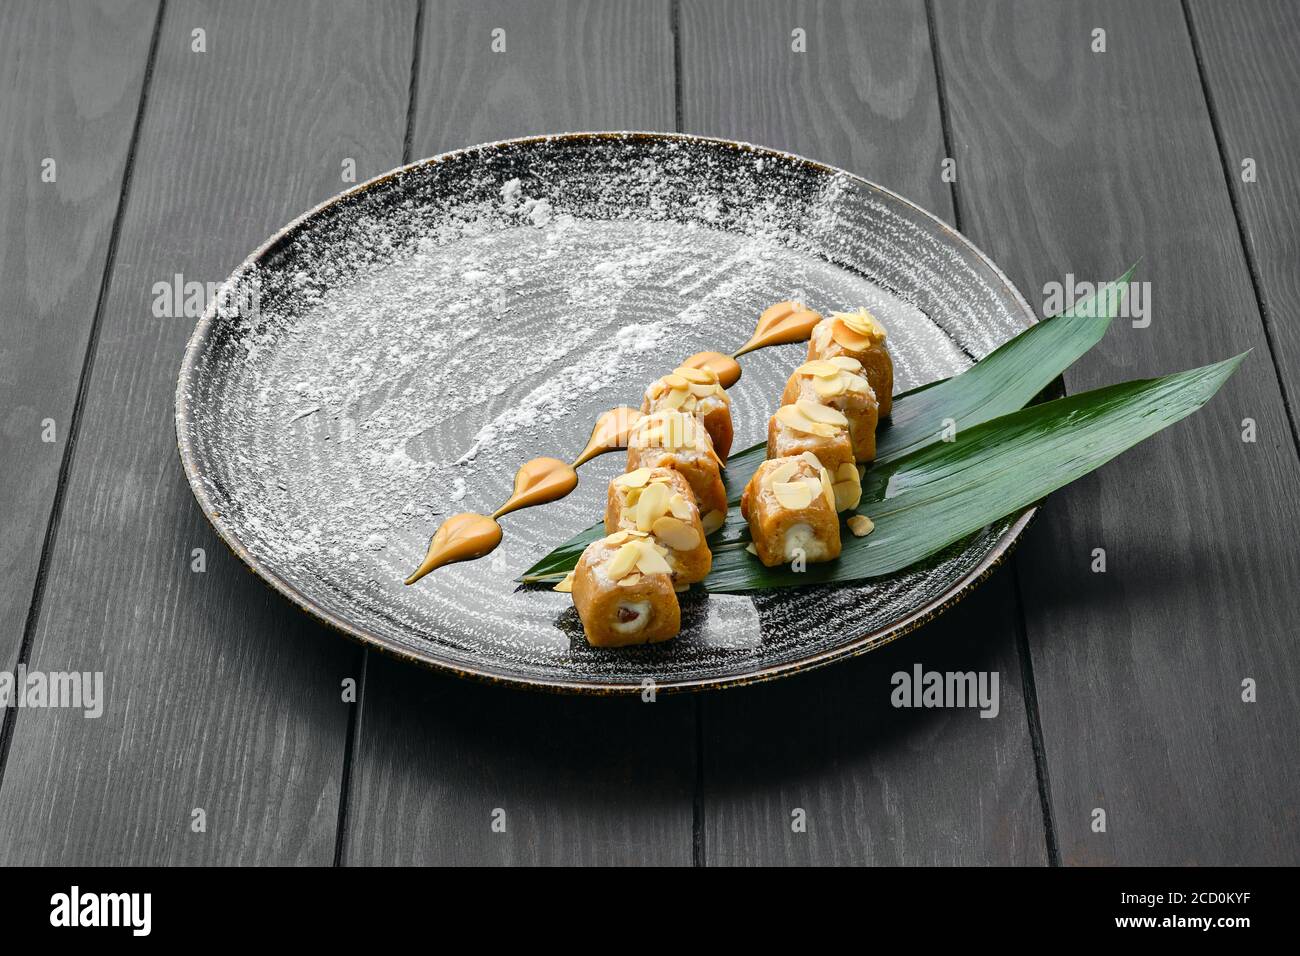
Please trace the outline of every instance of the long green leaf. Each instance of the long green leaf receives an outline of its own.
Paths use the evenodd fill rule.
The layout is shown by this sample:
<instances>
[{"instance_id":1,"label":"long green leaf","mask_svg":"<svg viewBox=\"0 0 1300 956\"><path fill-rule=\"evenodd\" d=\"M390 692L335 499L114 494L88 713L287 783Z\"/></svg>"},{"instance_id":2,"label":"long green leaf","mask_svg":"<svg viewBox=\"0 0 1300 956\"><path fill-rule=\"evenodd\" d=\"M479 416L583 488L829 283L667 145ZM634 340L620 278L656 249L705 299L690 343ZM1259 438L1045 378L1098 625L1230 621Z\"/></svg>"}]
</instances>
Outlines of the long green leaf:
<instances>
[{"instance_id":1,"label":"long green leaf","mask_svg":"<svg viewBox=\"0 0 1300 956\"><path fill-rule=\"evenodd\" d=\"M845 534L840 559L795 572L786 567L767 569L746 551L748 532L738 517L718 534L713 569L703 586L716 593L860 580L898 572L999 519L1017 513L1053 491L1095 469L1147 437L1194 412L1209 400L1244 358L1244 354L1219 363L1159 378L1123 383L1035 405L957 433L955 442L934 444L868 475L858 512L872 518L876 530L862 539Z\"/></svg>"},{"instance_id":2,"label":"long green leaf","mask_svg":"<svg viewBox=\"0 0 1300 956\"><path fill-rule=\"evenodd\" d=\"M968 370L953 378L931 383L895 397L891 423L884 426L879 435L877 463L881 465L940 440L945 419L952 418L959 430L1024 406L1101 338L1115 315L1118 304L1136 268L1136 263L1123 276L1078 302L1070 311L1043 321L1018 334ZM519 579L524 582L556 582L573 569L584 547L602 535L601 525L594 525L565 542L525 572ZM731 455L724 477L729 501L735 506L749 478L766 457L766 443L760 443ZM726 538L720 530L713 540Z\"/></svg>"},{"instance_id":3,"label":"long green leaf","mask_svg":"<svg viewBox=\"0 0 1300 956\"><path fill-rule=\"evenodd\" d=\"M1100 340L1112 322L1137 266L1133 265L1119 279L1105 285L1062 314L1037 323L1005 343L963 373L929 387L913 391L896 399L891 417L878 433L876 463L881 466L938 440L948 419L960 430L1022 408Z\"/></svg>"},{"instance_id":4,"label":"long green leaf","mask_svg":"<svg viewBox=\"0 0 1300 956\"><path fill-rule=\"evenodd\" d=\"M858 511L874 520L875 531L861 539L844 532L842 555L834 562L809 565L803 572L765 567L745 550L750 540L746 522L733 509L723 527L709 539L715 562L704 587L713 592L736 592L824 583L842 583L895 573L1006 516L1017 513L1053 491L1095 469L1147 437L1201 408L1243 360L1244 354L1216 364L1156 379L1132 381L1039 404L957 432L956 441L936 443L868 473ZM604 533L596 525L563 545L524 575L522 581L556 581L573 568L584 547Z\"/></svg>"}]
</instances>

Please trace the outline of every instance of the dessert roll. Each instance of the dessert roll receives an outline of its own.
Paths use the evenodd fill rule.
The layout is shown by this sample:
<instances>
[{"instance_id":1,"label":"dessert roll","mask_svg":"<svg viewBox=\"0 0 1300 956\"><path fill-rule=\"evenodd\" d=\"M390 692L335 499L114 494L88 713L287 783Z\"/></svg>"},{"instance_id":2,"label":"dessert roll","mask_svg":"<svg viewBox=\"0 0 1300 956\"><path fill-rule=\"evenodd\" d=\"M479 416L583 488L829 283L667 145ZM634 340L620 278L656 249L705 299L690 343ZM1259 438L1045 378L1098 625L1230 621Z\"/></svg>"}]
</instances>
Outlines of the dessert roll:
<instances>
[{"instance_id":1,"label":"dessert roll","mask_svg":"<svg viewBox=\"0 0 1300 956\"><path fill-rule=\"evenodd\" d=\"M794 405L801 399L836 408L846 417L855 460L860 464L870 463L875 456L878 409L877 399L860 363L856 359L846 356L836 356L829 359L810 361L798 367L788 381L781 399L782 405Z\"/></svg>"},{"instance_id":2,"label":"dessert roll","mask_svg":"<svg viewBox=\"0 0 1300 956\"><path fill-rule=\"evenodd\" d=\"M835 504L832 477L814 454L804 454L768 460L759 467L745 489L741 502L741 512L748 521L755 552L764 565L772 567L793 561L801 555L808 562L830 561L838 557L841 551L840 526Z\"/></svg>"},{"instance_id":3,"label":"dessert roll","mask_svg":"<svg viewBox=\"0 0 1300 956\"><path fill-rule=\"evenodd\" d=\"M861 364L878 402L880 418L888 416L892 409L893 363L886 346L886 330L865 308L852 313L837 313L815 325L809 343L807 355L808 360L829 359L839 355L857 359Z\"/></svg>"},{"instance_id":4,"label":"dessert roll","mask_svg":"<svg viewBox=\"0 0 1300 956\"><path fill-rule=\"evenodd\" d=\"M861 495L861 473L854 457L848 418L837 409L805 399L800 399L791 405L782 405L769 422L767 458L778 459L807 453L813 455L832 477L836 510L850 510L858 505Z\"/></svg>"},{"instance_id":5,"label":"dessert roll","mask_svg":"<svg viewBox=\"0 0 1300 956\"><path fill-rule=\"evenodd\" d=\"M647 389L642 404L642 412L646 414L658 411L678 411L695 416L701 421L712 442L718 456L725 465L732 444L733 430L729 398L714 369L683 366L651 383Z\"/></svg>"},{"instance_id":6,"label":"dessert roll","mask_svg":"<svg viewBox=\"0 0 1300 956\"><path fill-rule=\"evenodd\" d=\"M703 425L693 416L676 411L660 411L643 416L629 434L627 471L631 472L643 468L669 468L677 471L685 478L694 494L705 534L710 534L723 524L727 509L726 491L721 478L721 462Z\"/></svg>"},{"instance_id":7,"label":"dessert roll","mask_svg":"<svg viewBox=\"0 0 1300 956\"><path fill-rule=\"evenodd\" d=\"M855 463L847 416L837 409L805 399L799 399L793 404L781 406L769 421L767 455L769 459L796 456L805 452L812 452L832 474L836 474L840 464Z\"/></svg>"},{"instance_id":8,"label":"dessert roll","mask_svg":"<svg viewBox=\"0 0 1300 956\"><path fill-rule=\"evenodd\" d=\"M656 544L650 536L628 531L622 531L594 542L585 549L576 566L572 586L572 597L589 644L599 647L616 647L664 641L676 635L680 629L680 609L664 547Z\"/></svg>"},{"instance_id":9,"label":"dessert roll","mask_svg":"<svg viewBox=\"0 0 1300 956\"><path fill-rule=\"evenodd\" d=\"M638 468L610 481L605 519L605 532L611 535L624 530L650 534L655 542L668 548L666 559L671 569L675 584L681 587L704 580L711 568L712 556L707 544L694 494L685 478L671 468Z\"/></svg>"}]
</instances>

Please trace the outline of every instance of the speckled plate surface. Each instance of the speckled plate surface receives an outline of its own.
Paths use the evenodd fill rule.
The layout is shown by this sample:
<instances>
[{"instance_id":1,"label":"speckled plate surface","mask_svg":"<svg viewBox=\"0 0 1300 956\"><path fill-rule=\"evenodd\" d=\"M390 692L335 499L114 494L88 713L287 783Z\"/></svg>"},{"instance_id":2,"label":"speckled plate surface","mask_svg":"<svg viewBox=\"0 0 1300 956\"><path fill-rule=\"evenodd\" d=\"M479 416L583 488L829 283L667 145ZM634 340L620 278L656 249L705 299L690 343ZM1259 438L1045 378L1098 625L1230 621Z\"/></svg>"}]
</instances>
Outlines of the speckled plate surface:
<instances>
[{"instance_id":1,"label":"speckled plate surface","mask_svg":"<svg viewBox=\"0 0 1300 956\"><path fill-rule=\"evenodd\" d=\"M799 157L738 143L668 134L566 134L484 145L425 160L358 186L301 217L259 249L232 275L193 333L180 374L175 405L181 458L198 502L224 540L263 579L303 609L355 638L405 658L464 674L552 689L606 692L725 686L785 674L879 646L940 612L992 569L1026 525L1030 512L1005 520L907 573L848 587L813 587L754 595L683 595L683 633L667 644L615 651L589 648L567 595L517 587L512 579L551 548L601 517L608 479L622 470L622 455L608 455L582 467L580 488L563 502L506 516L504 545L489 558L441 569L411 588L403 585L442 517L460 511L490 512L508 496L515 467L537 454L572 459L598 413L616 404L637 404L645 383L698 350L734 351L748 336L760 311L776 300L799 299L822 311L867 306L887 325L899 392L954 374L1035 320L1032 312L998 269L963 237L907 200L855 176ZM732 395L737 450L761 440L786 378L804 354L802 344L747 355Z\"/></svg>"}]
</instances>

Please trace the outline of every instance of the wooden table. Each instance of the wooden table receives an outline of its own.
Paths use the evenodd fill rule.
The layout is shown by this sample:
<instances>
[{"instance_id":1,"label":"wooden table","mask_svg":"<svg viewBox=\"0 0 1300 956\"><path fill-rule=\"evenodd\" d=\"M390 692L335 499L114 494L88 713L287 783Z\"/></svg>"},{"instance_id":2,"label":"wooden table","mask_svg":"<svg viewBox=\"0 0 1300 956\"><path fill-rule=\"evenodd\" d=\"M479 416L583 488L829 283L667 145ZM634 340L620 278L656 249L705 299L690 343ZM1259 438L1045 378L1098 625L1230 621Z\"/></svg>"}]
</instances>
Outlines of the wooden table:
<instances>
[{"instance_id":1,"label":"wooden table","mask_svg":"<svg viewBox=\"0 0 1300 956\"><path fill-rule=\"evenodd\" d=\"M98 720L71 709L7 710L0 742L0 863L88 864L666 863L1294 864L1300 861L1300 468L1295 407L1300 389L1300 123L1300 5L1288 0L989 2L982 0L515 0L257 2L9 0L0 18L0 669L104 671L108 704ZM590 129L672 129L738 138L813 156L887 185L954 223L997 261L1037 307L1048 283L1112 278L1138 257L1153 302L1148 328L1123 320L1066 378L1072 390L1190 367L1254 348L1243 368L1204 411L1050 499L1011 562L935 624L875 654L770 685L656 701L557 698L468 683L394 662L318 627L254 578L221 545L193 502L175 455L172 390L193 319L158 304L156 283L215 282L282 223L343 188L349 159L359 182L405 161L463 145L531 133ZM889 676L920 661L927 669L999 671L1001 713L892 709ZM355 704L341 698L348 677L360 685Z\"/></svg>"}]
</instances>

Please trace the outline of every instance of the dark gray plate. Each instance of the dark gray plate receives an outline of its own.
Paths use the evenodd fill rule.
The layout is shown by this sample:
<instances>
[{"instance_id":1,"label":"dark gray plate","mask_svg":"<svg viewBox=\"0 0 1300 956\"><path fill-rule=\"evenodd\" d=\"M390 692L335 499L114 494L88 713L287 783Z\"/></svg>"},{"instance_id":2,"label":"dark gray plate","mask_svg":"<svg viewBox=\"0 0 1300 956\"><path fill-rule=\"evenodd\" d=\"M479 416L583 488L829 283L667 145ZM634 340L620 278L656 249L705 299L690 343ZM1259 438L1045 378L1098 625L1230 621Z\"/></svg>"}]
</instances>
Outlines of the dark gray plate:
<instances>
[{"instance_id":1,"label":"dark gray plate","mask_svg":"<svg viewBox=\"0 0 1300 956\"><path fill-rule=\"evenodd\" d=\"M909 201L853 175L795 156L739 143L667 134L599 133L524 139L469 148L413 164L352 189L293 222L239 267L193 333L180 374L175 405L180 455L197 500L224 540L254 571L300 607L357 639L408 659L470 675L539 687L600 692L723 686L784 674L879 646L937 614L990 572L1024 528L1030 512L1002 522L908 573L853 587L816 587L750 596L684 596L682 635L668 644L619 651L589 648L567 595L516 588L511 580L548 550L601 516L607 480L622 469L622 455L608 455L583 467L579 489L565 501L503 518L504 544L492 557L439 570L412 588L402 586L442 516L461 511L490 512L509 495L514 468L533 455L575 456L600 410L637 401L645 383L698 349L733 350L747 338L761 309L776 300L799 299L822 311L866 305L888 326L899 392L955 373L1034 321L1032 311L999 270L962 236ZM758 441L803 346L786 346L745 357L743 380L732 389L737 449Z\"/></svg>"}]
</instances>

